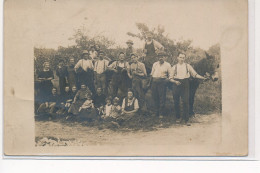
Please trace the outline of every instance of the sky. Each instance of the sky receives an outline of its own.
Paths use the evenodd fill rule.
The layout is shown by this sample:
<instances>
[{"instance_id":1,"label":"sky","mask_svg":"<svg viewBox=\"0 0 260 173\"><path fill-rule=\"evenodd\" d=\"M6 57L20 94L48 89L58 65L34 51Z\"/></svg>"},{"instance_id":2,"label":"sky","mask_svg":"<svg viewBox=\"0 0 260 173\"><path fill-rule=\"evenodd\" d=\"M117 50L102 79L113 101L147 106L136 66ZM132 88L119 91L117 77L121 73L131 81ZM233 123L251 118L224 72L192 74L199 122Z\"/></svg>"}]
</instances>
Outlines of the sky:
<instances>
[{"instance_id":1,"label":"sky","mask_svg":"<svg viewBox=\"0 0 260 173\"><path fill-rule=\"evenodd\" d=\"M146 23L150 27L156 27L159 25L163 26L171 39L179 40L180 39L189 39L193 40L193 46L207 49L211 46L219 42L223 30L230 20L229 16L232 11L225 9L224 3L220 0L216 1L212 0L202 0L198 1L190 0L149 0L132 0L134 1L112 0L108 1L102 0L79 0L75 1L61 0L44 0L32 5L34 26L35 34L34 44L36 47L55 48L59 46L66 46L76 44L72 41L67 39L74 34L76 29L84 25L92 36L101 34L114 41L118 45L122 47L126 47L125 41L131 38L134 42L134 47L138 48L142 47L144 43L127 35L127 32L138 33L136 22Z\"/></svg>"}]
</instances>

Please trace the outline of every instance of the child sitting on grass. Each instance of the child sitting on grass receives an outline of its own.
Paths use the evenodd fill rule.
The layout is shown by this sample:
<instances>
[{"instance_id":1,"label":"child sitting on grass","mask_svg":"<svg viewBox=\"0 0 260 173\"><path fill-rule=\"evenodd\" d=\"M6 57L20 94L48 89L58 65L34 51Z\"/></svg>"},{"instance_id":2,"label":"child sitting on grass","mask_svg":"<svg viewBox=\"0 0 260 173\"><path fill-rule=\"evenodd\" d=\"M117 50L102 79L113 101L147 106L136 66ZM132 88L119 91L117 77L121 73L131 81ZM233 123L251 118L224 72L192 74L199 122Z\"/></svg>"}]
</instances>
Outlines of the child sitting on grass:
<instances>
[{"instance_id":1,"label":"child sitting on grass","mask_svg":"<svg viewBox=\"0 0 260 173\"><path fill-rule=\"evenodd\" d=\"M87 99L82 105L79 109L79 116L78 116L80 121L92 121L97 119L97 113L95 108L93 102L91 94L87 94Z\"/></svg>"}]
</instances>

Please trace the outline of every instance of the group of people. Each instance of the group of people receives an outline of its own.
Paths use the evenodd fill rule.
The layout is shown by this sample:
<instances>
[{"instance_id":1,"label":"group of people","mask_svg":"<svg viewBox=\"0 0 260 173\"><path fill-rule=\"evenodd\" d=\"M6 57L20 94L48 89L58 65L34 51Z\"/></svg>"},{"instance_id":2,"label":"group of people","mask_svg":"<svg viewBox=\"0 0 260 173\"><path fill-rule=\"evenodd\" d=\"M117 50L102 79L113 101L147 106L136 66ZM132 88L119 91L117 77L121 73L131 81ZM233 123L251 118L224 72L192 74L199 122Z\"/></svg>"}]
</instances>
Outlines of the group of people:
<instances>
[{"instance_id":1,"label":"group of people","mask_svg":"<svg viewBox=\"0 0 260 173\"><path fill-rule=\"evenodd\" d=\"M178 58L178 63L172 66L166 61L167 55L164 51L164 47L158 42L153 39L149 32L146 36L146 41L143 51L145 55L143 59L137 56L133 47L133 41L129 40L126 43L128 47L125 52L120 52L117 60L111 61L98 46L91 46L89 51L85 49L82 53L82 57L76 64L74 58L70 56L68 65L64 65L64 60L60 60L56 70L56 74L59 79L59 94L58 96L57 88L53 87L52 80L55 77L48 61L43 64L43 70L38 73L37 81L39 81L39 92L36 101L40 102L40 105L36 111L37 115L47 113L53 117L60 114L66 114L67 118L76 117L81 121L96 121L101 119L105 121L122 122L126 122L132 118L139 115L140 112L149 112L147 108L145 96L147 90L151 89L153 105L153 109L149 109L151 114L161 118L166 114L165 109L167 83L173 83L173 93L174 105L177 121L187 124L189 119L189 77L203 79L207 79L198 74L189 64L185 63L185 53L179 53ZM180 104L180 97L183 102L183 112L181 117Z\"/></svg>"}]
</instances>

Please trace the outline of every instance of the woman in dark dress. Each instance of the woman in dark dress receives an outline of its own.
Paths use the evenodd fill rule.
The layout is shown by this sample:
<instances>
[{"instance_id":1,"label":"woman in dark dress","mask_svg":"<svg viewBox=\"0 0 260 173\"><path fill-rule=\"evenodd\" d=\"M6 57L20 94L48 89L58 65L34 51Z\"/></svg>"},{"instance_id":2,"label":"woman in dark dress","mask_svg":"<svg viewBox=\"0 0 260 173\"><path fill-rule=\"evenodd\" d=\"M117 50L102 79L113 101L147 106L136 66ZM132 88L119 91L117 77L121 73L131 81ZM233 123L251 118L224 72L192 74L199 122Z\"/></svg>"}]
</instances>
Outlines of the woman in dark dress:
<instances>
[{"instance_id":1,"label":"woman in dark dress","mask_svg":"<svg viewBox=\"0 0 260 173\"><path fill-rule=\"evenodd\" d=\"M58 66L56 70L56 74L59 78L59 82L60 94L62 97L65 93L65 88L66 86L68 73L67 68L68 67L64 66L64 60L60 60Z\"/></svg>"},{"instance_id":2,"label":"woman in dark dress","mask_svg":"<svg viewBox=\"0 0 260 173\"><path fill-rule=\"evenodd\" d=\"M67 75L68 84L70 88L71 90L73 86L76 86L76 73L74 68L75 64L74 57L70 57L69 60L69 65L67 66L68 76Z\"/></svg>"},{"instance_id":3,"label":"woman in dark dress","mask_svg":"<svg viewBox=\"0 0 260 173\"><path fill-rule=\"evenodd\" d=\"M41 103L46 101L51 96L52 92L53 85L51 81L54 77L53 72L54 71L50 70L50 66L49 62L45 62L43 65L43 70L39 72L38 77L39 82L40 80L39 88L40 86L40 92L39 96Z\"/></svg>"}]
</instances>

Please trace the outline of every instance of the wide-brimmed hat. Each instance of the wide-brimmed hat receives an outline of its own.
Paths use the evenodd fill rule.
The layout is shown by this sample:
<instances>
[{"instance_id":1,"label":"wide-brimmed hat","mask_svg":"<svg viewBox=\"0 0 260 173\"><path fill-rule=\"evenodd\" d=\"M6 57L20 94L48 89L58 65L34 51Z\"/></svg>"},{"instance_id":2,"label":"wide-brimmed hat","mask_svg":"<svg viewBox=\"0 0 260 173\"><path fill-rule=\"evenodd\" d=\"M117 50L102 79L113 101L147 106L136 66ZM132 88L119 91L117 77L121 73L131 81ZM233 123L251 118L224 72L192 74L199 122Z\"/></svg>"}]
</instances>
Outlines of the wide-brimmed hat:
<instances>
[{"instance_id":1,"label":"wide-brimmed hat","mask_svg":"<svg viewBox=\"0 0 260 173\"><path fill-rule=\"evenodd\" d=\"M87 54L89 54L88 50L83 50L82 55Z\"/></svg>"},{"instance_id":2,"label":"wide-brimmed hat","mask_svg":"<svg viewBox=\"0 0 260 173\"><path fill-rule=\"evenodd\" d=\"M134 44L132 40L129 40L125 43L129 43L133 45Z\"/></svg>"}]
</instances>

